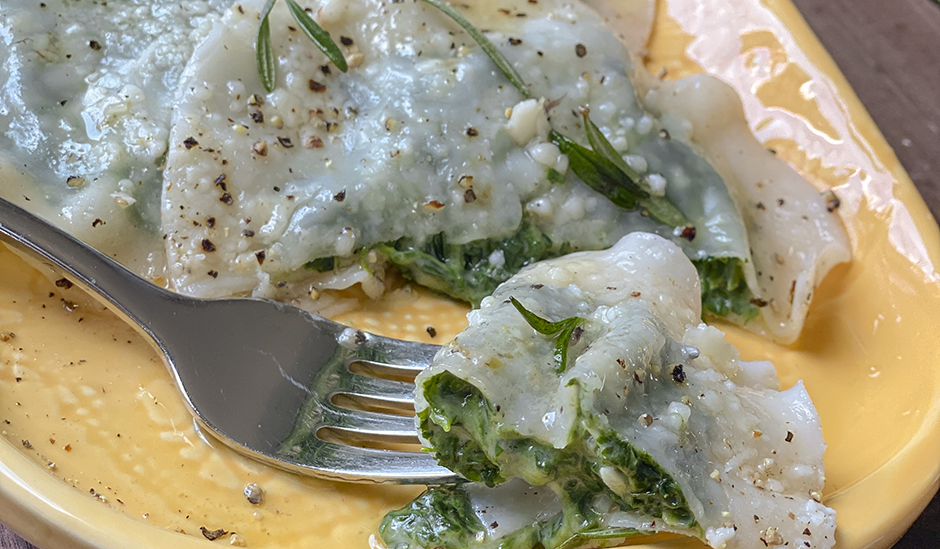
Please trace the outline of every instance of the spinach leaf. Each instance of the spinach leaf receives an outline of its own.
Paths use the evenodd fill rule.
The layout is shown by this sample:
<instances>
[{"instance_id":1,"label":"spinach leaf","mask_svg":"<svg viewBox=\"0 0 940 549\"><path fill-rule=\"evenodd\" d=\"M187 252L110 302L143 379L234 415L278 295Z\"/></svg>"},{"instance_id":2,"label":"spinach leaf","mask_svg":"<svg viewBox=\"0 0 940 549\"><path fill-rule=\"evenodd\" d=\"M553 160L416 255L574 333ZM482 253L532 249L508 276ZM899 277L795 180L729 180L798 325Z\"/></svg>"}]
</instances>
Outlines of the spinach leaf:
<instances>
[{"instance_id":1,"label":"spinach leaf","mask_svg":"<svg viewBox=\"0 0 940 549\"><path fill-rule=\"evenodd\" d=\"M506 480L500 474L495 458L497 452L495 437L489 436L496 433L489 428L495 412L477 388L447 371L426 382L424 391L434 396L428 402L428 408L418 414L419 429L435 450L437 459L441 465L461 474L467 479L493 486Z\"/></svg>"},{"instance_id":2,"label":"spinach leaf","mask_svg":"<svg viewBox=\"0 0 940 549\"><path fill-rule=\"evenodd\" d=\"M606 462L616 466L630 485L630 494L622 497L627 508L638 510L647 515L662 517L669 524L691 527L696 523L685 497L678 485L651 457L610 431L595 438L592 442L597 445L594 452Z\"/></svg>"},{"instance_id":3,"label":"spinach leaf","mask_svg":"<svg viewBox=\"0 0 940 549\"><path fill-rule=\"evenodd\" d=\"M393 242L378 244L373 249L379 252L407 278L421 285L440 292L478 307L481 300L525 266L535 262L556 257L579 250L568 243L555 244L531 222L524 219L515 233L502 239L482 239L463 244L451 244L442 232L421 243L406 237ZM764 303L751 292L744 277L743 264L739 258L708 258L693 261L701 279L703 311L719 317L733 316L744 322L756 319ZM341 265L332 257L311 259L304 267L322 273ZM502 252L502 263L494 264L490 259L497 250Z\"/></svg>"},{"instance_id":4,"label":"spinach leaf","mask_svg":"<svg viewBox=\"0 0 940 549\"><path fill-rule=\"evenodd\" d=\"M564 510L552 516L535 518L532 523L510 532L497 539L490 538L485 526L473 509L471 495L465 485L431 487L406 506L387 514L379 527L379 533L388 549L571 549L588 543L593 540L621 540L639 532L629 528L609 528L601 526L598 514L587 505L587 516L575 512L571 514ZM582 485L578 495L580 501L592 501L594 486ZM561 498L563 507L569 507L570 498L566 495Z\"/></svg>"},{"instance_id":5,"label":"spinach leaf","mask_svg":"<svg viewBox=\"0 0 940 549\"><path fill-rule=\"evenodd\" d=\"M322 258L318 258L308 262L304 266L305 268L311 270L321 273L332 271L335 269L336 263L334 257L324 257Z\"/></svg>"},{"instance_id":6,"label":"spinach leaf","mask_svg":"<svg viewBox=\"0 0 940 549\"><path fill-rule=\"evenodd\" d=\"M373 248L380 253L407 278L427 287L478 307L481 300L525 266L535 262L556 257L579 250L568 243L555 244L532 223L524 219L515 233L502 239L482 239L463 244L451 244L442 232L421 243L406 237L393 242L378 244ZM756 319L764 303L751 292L744 277L743 264L739 258L708 258L693 261L701 279L703 311L719 317L733 316L744 322ZM319 272L329 272L338 265L334 257L311 259L304 267ZM490 259L496 251L501 251L503 262L495 265Z\"/></svg>"}]
</instances>

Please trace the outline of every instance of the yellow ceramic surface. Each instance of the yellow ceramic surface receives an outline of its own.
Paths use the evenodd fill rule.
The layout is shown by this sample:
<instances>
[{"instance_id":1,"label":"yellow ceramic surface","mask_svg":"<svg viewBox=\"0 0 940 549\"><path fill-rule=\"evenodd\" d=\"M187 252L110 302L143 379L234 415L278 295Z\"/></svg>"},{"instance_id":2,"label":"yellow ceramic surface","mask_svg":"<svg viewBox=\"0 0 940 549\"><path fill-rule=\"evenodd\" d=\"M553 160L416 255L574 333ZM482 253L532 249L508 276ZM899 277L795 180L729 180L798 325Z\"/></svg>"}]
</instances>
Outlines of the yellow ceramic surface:
<instances>
[{"instance_id":1,"label":"yellow ceramic surface","mask_svg":"<svg viewBox=\"0 0 940 549\"><path fill-rule=\"evenodd\" d=\"M838 511L838 549L885 548L898 538L936 492L940 473L940 275L935 267L940 249L937 227L907 176L831 60L787 0L671 0L659 3L647 66L672 78L705 70L732 84L740 94L755 135L819 187L836 189L855 255L852 263L835 269L819 289L801 339L789 348L772 344L729 326L722 326L747 359L771 359L786 387L802 378L820 412L828 446L825 502ZM415 488L340 485L291 476L242 459L199 436L160 361L129 327L75 291L61 288L0 247L0 497L0 519L42 547L153 548L208 547L199 527L238 532L215 542L261 547L365 547L384 511L413 497ZM427 326L435 327L438 342L460 330L465 310L449 302L403 288L377 306L338 319L369 330L429 339ZM241 493L249 481L265 489L265 502L253 507ZM657 547L702 547L684 539L636 540Z\"/></svg>"}]
</instances>

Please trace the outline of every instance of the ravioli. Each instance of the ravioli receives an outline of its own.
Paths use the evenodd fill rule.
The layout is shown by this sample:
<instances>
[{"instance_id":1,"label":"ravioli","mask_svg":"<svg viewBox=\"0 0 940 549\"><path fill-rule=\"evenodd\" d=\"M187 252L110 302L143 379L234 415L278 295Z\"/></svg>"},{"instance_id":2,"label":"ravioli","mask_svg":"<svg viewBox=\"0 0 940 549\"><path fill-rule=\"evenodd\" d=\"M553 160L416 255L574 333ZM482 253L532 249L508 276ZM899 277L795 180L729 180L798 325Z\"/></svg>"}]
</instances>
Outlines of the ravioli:
<instances>
[{"instance_id":1,"label":"ravioli","mask_svg":"<svg viewBox=\"0 0 940 549\"><path fill-rule=\"evenodd\" d=\"M406 237L419 248L436 235L458 246L490 239L522 239L523 219L551 241L541 257L573 249L606 247L631 230L658 231L673 238L674 227L660 226L643 215L618 208L571 177L562 185L550 183L547 170L567 171L556 147L547 141L547 116L532 113L545 123L517 130L505 113L510 106L522 113L521 96L501 80L486 55L435 10L420 3L385 4L370 0L343 4L329 3L317 11L332 34L345 37L352 69L343 76L300 35L284 9L273 11L274 47L281 62L281 80L273 93L264 95L254 66L236 60L251 58L261 2L241 2L198 50L187 68L183 95L172 132L164 196L164 223L171 276L178 290L199 295L219 295L263 289L269 279L282 279L314 260L346 258L380 244L399 244ZM746 257L747 235L724 184L711 167L681 144L659 139L660 125L638 107L628 75L634 69L623 46L592 12L579 4L517 2L526 18L502 16L511 32L493 37L498 43L517 43L507 51L543 89L543 96L564 99L551 111L555 127L580 127L579 116L568 112L579 105L592 105L599 124L618 128L614 143L634 142L646 157L635 161L657 171L678 157L687 173L667 191L700 229L689 253L700 257ZM216 252L207 255L201 243L210 239ZM684 192L692 179L699 181L694 192ZM575 43L590 52L579 58ZM498 268L499 257L482 259Z\"/></svg>"},{"instance_id":2,"label":"ravioli","mask_svg":"<svg viewBox=\"0 0 940 549\"><path fill-rule=\"evenodd\" d=\"M655 235L633 232L607 251L578 253L530 266L509 280L469 316L469 327L437 353L432 365L417 377L416 418L424 444L434 450L439 462L474 481L499 488L467 487L432 488L407 508L388 514L380 531L388 547L567 547L595 539L621 538L637 533L667 531L699 537L714 548L750 548L759 546L832 547L836 514L819 502L824 480L822 433L817 412L801 383L781 392L773 366L765 362L743 362L717 329L701 324L697 271L677 246ZM549 321L580 318L580 329L560 337L572 336L566 359L559 359L557 338L538 333L522 309ZM518 508L505 503L522 499Z\"/></svg>"},{"instance_id":3,"label":"ravioli","mask_svg":"<svg viewBox=\"0 0 940 549\"><path fill-rule=\"evenodd\" d=\"M180 74L196 45L203 39L228 4L227 0L195 0L182 5L131 0L90 5L60 0L31 1L5 0L0 7L0 125L0 195L42 216L115 258L142 275L155 278L163 275L164 257L160 219L162 169Z\"/></svg>"},{"instance_id":4,"label":"ravioli","mask_svg":"<svg viewBox=\"0 0 940 549\"><path fill-rule=\"evenodd\" d=\"M500 4L477 2L468 11L524 75L541 102L523 102L464 32L424 3L318 2L310 9L340 41L353 70L342 76L304 39L280 5L273 12L274 43L282 77L275 92L264 94L251 59L261 1L236 3L210 33L224 4L211 0L176 8L132 2L106 6L93 14L73 3L49 2L41 9L16 1L3 4L0 117L10 129L0 138L0 194L41 214L152 280L166 277L177 291L200 296L256 295L293 300L312 310L327 311L327 299L315 303L305 296L358 284L373 298L384 292L389 264L419 283L474 304L526 264L582 249L602 249L634 230L653 231L678 243L699 267L706 313L736 321L781 343L797 338L815 287L833 265L849 259L844 231L811 186L761 149L719 84L698 78L680 94L660 93L590 7L553 0ZM567 158L545 137L547 123L582 141L577 107L585 107L627 162L681 209L697 229L691 243L637 211L622 210L566 172ZM621 7L640 22L625 40L637 48L645 39L651 4L635 0ZM748 149L746 163L730 148Z\"/></svg>"}]
</instances>

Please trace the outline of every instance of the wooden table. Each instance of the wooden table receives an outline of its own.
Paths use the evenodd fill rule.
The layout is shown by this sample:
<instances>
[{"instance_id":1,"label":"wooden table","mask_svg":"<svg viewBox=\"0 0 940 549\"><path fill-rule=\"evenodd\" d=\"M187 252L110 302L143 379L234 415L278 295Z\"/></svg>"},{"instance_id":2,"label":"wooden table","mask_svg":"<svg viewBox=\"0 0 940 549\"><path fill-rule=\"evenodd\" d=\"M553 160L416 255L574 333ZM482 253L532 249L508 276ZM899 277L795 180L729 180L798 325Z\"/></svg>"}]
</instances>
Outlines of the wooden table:
<instances>
[{"instance_id":1,"label":"wooden table","mask_svg":"<svg viewBox=\"0 0 940 549\"><path fill-rule=\"evenodd\" d=\"M882 131L923 196L936 218L940 212L940 6L929 0L793 0L840 67ZM931 549L940 547L940 495L937 496L894 549ZM0 549L37 549L4 527L0 524Z\"/></svg>"}]
</instances>

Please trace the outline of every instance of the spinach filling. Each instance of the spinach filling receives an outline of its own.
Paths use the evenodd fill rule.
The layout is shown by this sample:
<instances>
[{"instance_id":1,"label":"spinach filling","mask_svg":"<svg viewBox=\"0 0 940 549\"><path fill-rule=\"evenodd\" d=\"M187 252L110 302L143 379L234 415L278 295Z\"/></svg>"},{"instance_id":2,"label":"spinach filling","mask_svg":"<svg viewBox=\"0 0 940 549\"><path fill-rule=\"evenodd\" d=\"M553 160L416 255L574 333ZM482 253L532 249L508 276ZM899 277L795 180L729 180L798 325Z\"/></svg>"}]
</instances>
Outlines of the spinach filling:
<instances>
[{"instance_id":1,"label":"spinach filling","mask_svg":"<svg viewBox=\"0 0 940 549\"><path fill-rule=\"evenodd\" d=\"M418 415L419 429L435 452L440 463L469 479L492 487L518 477L530 484L548 486L560 500L561 512L493 541L487 537L480 519L470 520L472 509L465 487L433 487L406 507L388 514L380 527L381 536L390 548L441 547L445 549L463 547L528 549L539 547L546 549L574 547L593 539L621 538L637 532L626 528L609 528L604 525L604 515L610 511L597 505L598 497L605 497L619 509L662 520L677 528L699 530L698 525L677 482L650 457L610 430L591 437L585 429L596 426L590 417L581 418L585 424L569 446L559 449L526 437L500 431L497 410L476 387L446 371L426 381L422 389L429 406ZM601 479L602 467L613 467L623 479L622 488L614 491Z\"/></svg>"},{"instance_id":2,"label":"spinach filling","mask_svg":"<svg viewBox=\"0 0 940 549\"><path fill-rule=\"evenodd\" d=\"M570 549L581 546L593 540L612 540L616 542L638 533L634 528L602 527L599 514L589 506L584 506L585 513L581 513L575 499L590 501L596 487L581 484L561 498L562 511L545 518L533 518L531 523L494 540L487 536L485 526L473 509L471 495L465 485L431 487L403 508L389 512L379 527L379 533L387 547L392 549Z\"/></svg>"},{"instance_id":3,"label":"spinach filling","mask_svg":"<svg viewBox=\"0 0 940 549\"><path fill-rule=\"evenodd\" d=\"M428 400L428 407L418 413L418 428L435 451L438 462L443 466L462 475L469 480L483 483L491 487L506 481L500 472L498 463L488 457L496 454L498 442L495 438L495 432L488 428L496 412L477 388L448 372L430 379L424 387Z\"/></svg>"},{"instance_id":4,"label":"spinach filling","mask_svg":"<svg viewBox=\"0 0 940 549\"><path fill-rule=\"evenodd\" d=\"M502 239L481 239L462 244L450 243L442 232L421 243L410 237L404 237L392 242L378 244L372 248L380 253L407 278L421 285L478 307L483 298L492 294L496 287L531 263L564 255L579 250L567 243L555 245L547 235L529 221L523 220L515 233ZM755 319L759 313L759 303L746 283L742 259L709 257L693 261L701 279L703 310L720 317L731 317L744 322ZM314 259L306 264L306 268L320 272L330 271L339 263L331 257Z\"/></svg>"},{"instance_id":5,"label":"spinach filling","mask_svg":"<svg viewBox=\"0 0 940 549\"><path fill-rule=\"evenodd\" d=\"M379 528L379 532L389 549L395 549L407 547L424 548L464 549L472 546L478 532L484 531L484 525L475 513L467 494L463 487L459 485L430 488L404 507L390 512L384 518Z\"/></svg>"},{"instance_id":6,"label":"spinach filling","mask_svg":"<svg viewBox=\"0 0 940 549\"><path fill-rule=\"evenodd\" d=\"M416 242L413 238L405 237L390 243L379 244L375 248L406 277L422 285L478 307L481 300L525 266L540 260L556 257L573 251L567 246L555 247L550 239L534 225L524 219L516 232L502 239L481 239L462 244L455 244L448 241L443 233L438 233L422 243Z\"/></svg>"},{"instance_id":7,"label":"spinach filling","mask_svg":"<svg viewBox=\"0 0 940 549\"><path fill-rule=\"evenodd\" d=\"M720 317L732 316L737 317L745 322L755 319L759 314L762 302L755 297L748 287L744 274L743 261L737 258L721 258L709 257L704 259L692 261L698 272L701 280L702 302L703 310Z\"/></svg>"}]
</instances>

